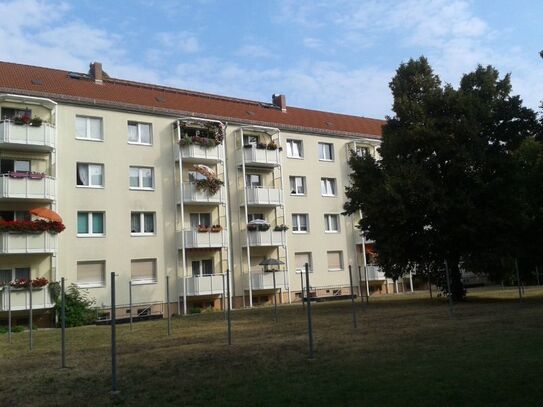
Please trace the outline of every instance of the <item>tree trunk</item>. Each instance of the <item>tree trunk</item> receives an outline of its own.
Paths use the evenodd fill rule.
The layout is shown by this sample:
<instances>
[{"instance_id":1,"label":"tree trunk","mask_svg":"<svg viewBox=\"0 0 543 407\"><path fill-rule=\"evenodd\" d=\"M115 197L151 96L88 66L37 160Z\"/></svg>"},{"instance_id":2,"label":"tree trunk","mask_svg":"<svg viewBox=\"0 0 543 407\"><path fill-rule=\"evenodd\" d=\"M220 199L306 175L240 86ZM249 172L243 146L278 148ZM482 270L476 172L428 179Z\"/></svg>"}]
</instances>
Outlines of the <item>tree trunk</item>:
<instances>
[{"instance_id":1,"label":"tree trunk","mask_svg":"<svg viewBox=\"0 0 543 407\"><path fill-rule=\"evenodd\" d=\"M458 257L453 257L448 259L448 263L450 276L451 292L452 298L455 301L460 301L464 300L465 296L465 290L461 278L461 273L459 267L459 261Z\"/></svg>"}]
</instances>

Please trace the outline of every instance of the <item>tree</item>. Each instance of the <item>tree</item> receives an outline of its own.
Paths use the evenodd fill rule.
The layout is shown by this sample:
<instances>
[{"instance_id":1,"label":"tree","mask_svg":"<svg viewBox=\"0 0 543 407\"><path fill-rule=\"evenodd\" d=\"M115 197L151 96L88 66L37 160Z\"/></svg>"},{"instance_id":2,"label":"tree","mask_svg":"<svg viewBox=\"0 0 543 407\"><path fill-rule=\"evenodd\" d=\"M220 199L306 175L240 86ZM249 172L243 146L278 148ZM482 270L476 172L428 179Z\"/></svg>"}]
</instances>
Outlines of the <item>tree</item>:
<instances>
[{"instance_id":1,"label":"tree","mask_svg":"<svg viewBox=\"0 0 543 407\"><path fill-rule=\"evenodd\" d=\"M359 227L371 239L375 240L381 266L389 277L396 278L410 270L444 276L444 259L449 265L451 280L451 294L457 301L465 295L460 269L469 267L478 272L492 272L488 259L498 252L517 250L508 243L511 229L518 219L517 202L510 198L514 187L514 176L511 172L511 154L525 139L537 130L536 113L523 107L520 98L510 96L511 87L508 74L501 80L495 68L479 66L474 72L464 76L458 89L442 85L425 58L421 58L401 64L390 84L394 100L393 106L394 116L388 117L384 127L379 161L366 157L352 156L350 160L352 186L347 189L347 201L344 208L347 215L361 209L364 215ZM445 278L439 278L442 289L446 287Z\"/></svg>"}]
</instances>

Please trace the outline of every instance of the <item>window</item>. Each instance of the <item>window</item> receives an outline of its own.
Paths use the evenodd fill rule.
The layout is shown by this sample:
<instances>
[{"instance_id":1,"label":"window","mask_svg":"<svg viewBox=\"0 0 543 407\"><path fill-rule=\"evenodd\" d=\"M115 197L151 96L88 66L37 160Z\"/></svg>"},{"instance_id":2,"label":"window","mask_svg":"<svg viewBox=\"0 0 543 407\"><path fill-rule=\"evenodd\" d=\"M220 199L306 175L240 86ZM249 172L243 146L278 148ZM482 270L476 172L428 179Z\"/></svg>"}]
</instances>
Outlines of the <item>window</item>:
<instances>
[{"instance_id":1,"label":"window","mask_svg":"<svg viewBox=\"0 0 543 407\"><path fill-rule=\"evenodd\" d=\"M102 120L101 118L82 116L76 116L76 138L81 139L100 141L103 141Z\"/></svg>"},{"instance_id":2,"label":"window","mask_svg":"<svg viewBox=\"0 0 543 407\"><path fill-rule=\"evenodd\" d=\"M303 252L299 253L295 253L295 258L296 272L298 273L305 272L305 263L308 263L309 271L310 272L314 271L313 270L312 265L312 256L310 252Z\"/></svg>"},{"instance_id":3,"label":"window","mask_svg":"<svg viewBox=\"0 0 543 407\"><path fill-rule=\"evenodd\" d=\"M28 117L28 118L32 117L32 113L31 109L24 109L10 108L2 107L1 110L1 118L2 120L9 119L7 120L12 120L17 117Z\"/></svg>"},{"instance_id":4,"label":"window","mask_svg":"<svg viewBox=\"0 0 543 407\"><path fill-rule=\"evenodd\" d=\"M139 144L152 145L152 131L151 124L147 123L128 122L128 142L132 144Z\"/></svg>"},{"instance_id":5,"label":"window","mask_svg":"<svg viewBox=\"0 0 543 407\"><path fill-rule=\"evenodd\" d=\"M29 212L27 211L0 211L0 220L9 221L27 221L31 220L31 216Z\"/></svg>"},{"instance_id":6,"label":"window","mask_svg":"<svg viewBox=\"0 0 543 407\"><path fill-rule=\"evenodd\" d=\"M6 174L14 171L17 172L31 172L31 161L29 160L0 159L0 174Z\"/></svg>"},{"instance_id":7,"label":"window","mask_svg":"<svg viewBox=\"0 0 543 407\"><path fill-rule=\"evenodd\" d=\"M8 268L0 269L0 285L3 283L8 283L15 280L25 279L28 280L30 279L31 273L30 267L21 267L17 268Z\"/></svg>"},{"instance_id":8,"label":"window","mask_svg":"<svg viewBox=\"0 0 543 407\"><path fill-rule=\"evenodd\" d=\"M99 188L104 186L104 182L103 175L104 166L101 164L77 163L76 168L76 172L77 186L83 186L88 187Z\"/></svg>"},{"instance_id":9,"label":"window","mask_svg":"<svg viewBox=\"0 0 543 407\"><path fill-rule=\"evenodd\" d=\"M336 180L333 178L321 178L321 195L324 196L335 196L336 194Z\"/></svg>"},{"instance_id":10,"label":"window","mask_svg":"<svg viewBox=\"0 0 543 407\"><path fill-rule=\"evenodd\" d=\"M105 287L105 261L85 261L83 262L77 262L77 285L82 288Z\"/></svg>"},{"instance_id":11,"label":"window","mask_svg":"<svg viewBox=\"0 0 543 407\"><path fill-rule=\"evenodd\" d=\"M370 151L369 147L365 146L361 146L357 145L356 147L355 154L361 157L369 155Z\"/></svg>"},{"instance_id":12,"label":"window","mask_svg":"<svg viewBox=\"0 0 543 407\"><path fill-rule=\"evenodd\" d=\"M211 259L207 259L203 260L200 260L192 261L192 275L195 276L203 276L212 275L213 273L213 260Z\"/></svg>"},{"instance_id":13,"label":"window","mask_svg":"<svg viewBox=\"0 0 543 407\"><path fill-rule=\"evenodd\" d=\"M338 233L340 229L339 228L339 215L335 214L326 214L324 215L325 225L325 231L331 233Z\"/></svg>"},{"instance_id":14,"label":"window","mask_svg":"<svg viewBox=\"0 0 543 407\"><path fill-rule=\"evenodd\" d=\"M298 233L307 233L309 229L308 226L308 215L306 214L292 214L292 218L293 232Z\"/></svg>"},{"instance_id":15,"label":"window","mask_svg":"<svg viewBox=\"0 0 543 407\"><path fill-rule=\"evenodd\" d=\"M286 141L287 153L287 157L290 158L303 158L303 144L301 140L297 140L287 139Z\"/></svg>"},{"instance_id":16,"label":"window","mask_svg":"<svg viewBox=\"0 0 543 407\"><path fill-rule=\"evenodd\" d=\"M343 256L342 251L328 251L327 254L328 266L328 270L331 271L343 270Z\"/></svg>"},{"instance_id":17,"label":"window","mask_svg":"<svg viewBox=\"0 0 543 407\"><path fill-rule=\"evenodd\" d=\"M289 176L290 183L291 195L305 195L306 191L305 184L305 177L297 176L291 176L290 178Z\"/></svg>"},{"instance_id":18,"label":"window","mask_svg":"<svg viewBox=\"0 0 543 407\"><path fill-rule=\"evenodd\" d=\"M131 235L151 235L155 234L155 212L131 212Z\"/></svg>"},{"instance_id":19,"label":"window","mask_svg":"<svg viewBox=\"0 0 543 407\"><path fill-rule=\"evenodd\" d=\"M143 167L129 167L129 184L131 189L154 189L153 168Z\"/></svg>"},{"instance_id":20,"label":"window","mask_svg":"<svg viewBox=\"0 0 543 407\"><path fill-rule=\"evenodd\" d=\"M156 259L139 259L137 260L131 260L131 279L133 283L138 284L157 283L157 276Z\"/></svg>"},{"instance_id":21,"label":"window","mask_svg":"<svg viewBox=\"0 0 543 407\"><path fill-rule=\"evenodd\" d=\"M262 183L261 176L258 174L246 174L246 183L247 187L254 188L260 188L262 187Z\"/></svg>"},{"instance_id":22,"label":"window","mask_svg":"<svg viewBox=\"0 0 543 407\"><path fill-rule=\"evenodd\" d=\"M207 226L211 226L211 214L209 213L191 213L190 216L191 227L196 228L200 225Z\"/></svg>"},{"instance_id":23,"label":"window","mask_svg":"<svg viewBox=\"0 0 543 407\"><path fill-rule=\"evenodd\" d=\"M194 171L190 171L189 170L188 175L189 182L197 182L195 181L206 179L206 176L198 172Z\"/></svg>"},{"instance_id":24,"label":"window","mask_svg":"<svg viewBox=\"0 0 543 407\"><path fill-rule=\"evenodd\" d=\"M104 236L104 212L78 212L77 227L77 232L78 236Z\"/></svg>"},{"instance_id":25,"label":"window","mask_svg":"<svg viewBox=\"0 0 543 407\"><path fill-rule=\"evenodd\" d=\"M243 138L244 145L252 145L256 146L259 142L259 137L254 135L244 135Z\"/></svg>"},{"instance_id":26,"label":"window","mask_svg":"<svg viewBox=\"0 0 543 407\"><path fill-rule=\"evenodd\" d=\"M333 149L333 145L328 143L318 143L319 156L319 160L330 161L334 160Z\"/></svg>"},{"instance_id":27,"label":"window","mask_svg":"<svg viewBox=\"0 0 543 407\"><path fill-rule=\"evenodd\" d=\"M256 220L264 220L264 215L261 213L249 213L247 216L249 222Z\"/></svg>"}]
</instances>

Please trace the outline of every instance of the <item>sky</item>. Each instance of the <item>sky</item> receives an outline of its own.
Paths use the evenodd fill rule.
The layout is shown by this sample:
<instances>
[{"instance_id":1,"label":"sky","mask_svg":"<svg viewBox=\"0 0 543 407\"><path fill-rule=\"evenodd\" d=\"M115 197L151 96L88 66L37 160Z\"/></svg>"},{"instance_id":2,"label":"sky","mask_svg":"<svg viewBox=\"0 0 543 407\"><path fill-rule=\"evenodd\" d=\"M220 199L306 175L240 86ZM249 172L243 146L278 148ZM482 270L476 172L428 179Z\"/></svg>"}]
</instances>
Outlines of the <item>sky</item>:
<instances>
[{"instance_id":1,"label":"sky","mask_svg":"<svg viewBox=\"0 0 543 407\"><path fill-rule=\"evenodd\" d=\"M90 61L102 62L104 71L113 77L271 103L271 94L286 94L286 105L377 118L391 115L392 99L388 85L400 63L425 55L443 82L457 86L462 75L475 70L478 64L495 66L501 74L511 73L514 94L520 95L527 106L537 110L543 97L543 60L538 56L543 47L543 1L539 0L404 0L114 0L84 0L70 1L48 0L0 0L0 60L87 73Z\"/></svg>"}]
</instances>

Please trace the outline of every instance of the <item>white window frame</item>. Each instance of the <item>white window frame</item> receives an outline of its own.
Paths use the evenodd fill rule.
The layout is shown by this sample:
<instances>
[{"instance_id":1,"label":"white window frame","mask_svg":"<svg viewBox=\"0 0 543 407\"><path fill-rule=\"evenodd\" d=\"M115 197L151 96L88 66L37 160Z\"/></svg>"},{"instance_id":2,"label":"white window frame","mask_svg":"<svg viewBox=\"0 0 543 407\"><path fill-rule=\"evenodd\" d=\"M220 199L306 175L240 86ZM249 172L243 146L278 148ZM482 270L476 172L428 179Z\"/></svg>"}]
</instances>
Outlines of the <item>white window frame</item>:
<instances>
[{"instance_id":1,"label":"white window frame","mask_svg":"<svg viewBox=\"0 0 543 407\"><path fill-rule=\"evenodd\" d=\"M341 250L332 250L326 252L327 258L327 267L328 271L334 272L335 271L343 271L345 267L343 255L343 251ZM339 253L340 257L340 268L332 269L329 268L328 263L328 254L330 253Z\"/></svg>"},{"instance_id":2,"label":"white window frame","mask_svg":"<svg viewBox=\"0 0 543 407\"><path fill-rule=\"evenodd\" d=\"M214 275L215 271L215 267L214 260L213 258L209 258L205 259L191 260L191 272L193 277L203 277L210 276ZM211 266L212 270L211 274L203 274L203 262L206 261L211 261ZM199 264L199 274L194 274L194 270L192 266L194 262L198 262Z\"/></svg>"},{"instance_id":3,"label":"white window frame","mask_svg":"<svg viewBox=\"0 0 543 407\"><path fill-rule=\"evenodd\" d=\"M153 191L155 188L155 179L154 175L155 175L154 167L134 166L129 166L129 190L138 190ZM151 181L152 187L147 187L143 186L143 173L146 169L151 171ZM138 186L131 186L130 183L131 178L131 174L130 174L132 170L138 170Z\"/></svg>"},{"instance_id":4,"label":"white window frame","mask_svg":"<svg viewBox=\"0 0 543 407\"><path fill-rule=\"evenodd\" d=\"M360 157L363 157L368 156L372 153L369 152L371 151L369 146L363 145L356 145L355 150L355 154Z\"/></svg>"},{"instance_id":5,"label":"white window frame","mask_svg":"<svg viewBox=\"0 0 543 407\"><path fill-rule=\"evenodd\" d=\"M246 176L246 186L249 188L262 188L263 186L263 178L261 174L251 173L247 173ZM254 186L252 181L249 181L253 178L251 177L258 177L258 185Z\"/></svg>"},{"instance_id":6,"label":"white window frame","mask_svg":"<svg viewBox=\"0 0 543 407\"><path fill-rule=\"evenodd\" d=\"M294 139L286 139L287 158L298 159L303 159L304 157L303 142L302 140ZM294 149L293 147L296 143L298 146L297 151L298 149L298 155L294 155Z\"/></svg>"},{"instance_id":7,"label":"white window frame","mask_svg":"<svg viewBox=\"0 0 543 407\"><path fill-rule=\"evenodd\" d=\"M32 276L32 270L30 266L19 266L17 267L0 267L1 272L2 271L8 271L11 273L11 277L9 281L5 282L8 283L17 279L17 270L28 270L28 275L30 280ZM2 283L1 279L0 283Z\"/></svg>"},{"instance_id":8,"label":"white window frame","mask_svg":"<svg viewBox=\"0 0 543 407\"><path fill-rule=\"evenodd\" d=\"M74 137L78 140L92 141L103 142L104 140L104 133L103 118L94 116L80 115L76 115L75 122L76 120L76 131L75 129L76 137ZM95 138L91 137L91 120L98 120L100 123L100 134L101 138ZM77 123L78 119L85 119L86 125L86 137L81 137L77 135Z\"/></svg>"},{"instance_id":9,"label":"white window frame","mask_svg":"<svg viewBox=\"0 0 543 407\"><path fill-rule=\"evenodd\" d=\"M305 234L309 233L310 229L309 220L309 215L306 213L293 213L292 216L292 232L296 234ZM301 230L300 227L301 223L300 220L304 217L305 217L307 230Z\"/></svg>"},{"instance_id":10,"label":"white window frame","mask_svg":"<svg viewBox=\"0 0 543 407\"><path fill-rule=\"evenodd\" d=\"M325 233L332 233L332 234L336 233L340 233L341 229L340 222L340 218L338 214L326 214L324 215L325 229ZM337 229L335 230L331 228L333 224L331 220L332 217L336 217L336 221Z\"/></svg>"},{"instance_id":11,"label":"white window frame","mask_svg":"<svg viewBox=\"0 0 543 407\"><path fill-rule=\"evenodd\" d=\"M103 189L105 184L105 168L104 164L95 163L77 162L76 165L76 187L81 188L90 188ZM77 184L77 178L79 170L79 165L83 165L87 166L87 170L88 184L81 185ZM91 168L100 168L101 172L102 184L97 185L91 184L92 178L90 174L91 172Z\"/></svg>"},{"instance_id":12,"label":"white window frame","mask_svg":"<svg viewBox=\"0 0 543 407\"><path fill-rule=\"evenodd\" d=\"M77 211L77 229L79 225L79 214L87 214L88 233L81 233L77 232L77 237L104 237L106 232L105 223L105 212L101 211ZM97 214L102 215L102 223L103 233L93 233L93 217Z\"/></svg>"},{"instance_id":13,"label":"white window frame","mask_svg":"<svg viewBox=\"0 0 543 407\"><path fill-rule=\"evenodd\" d=\"M334 145L331 143L318 142L318 153L319 161L325 161L330 162L334 161ZM329 146L330 158L327 158L325 153L324 156L321 156L321 152L322 152L326 151L321 149L321 146Z\"/></svg>"},{"instance_id":14,"label":"white window frame","mask_svg":"<svg viewBox=\"0 0 543 407\"><path fill-rule=\"evenodd\" d=\"M151 146L153 143L153 137L152 124L150 123L132 121L128 121L128 125L127 123L128 128L130 128L130 126L136 126L136 131L138 139L138 141L130 141L128 138L128 144L141 145ZM150 139L149 143L141 141L141 127L144 126L148 126L149 128L149 135Z\"/></svg>"},{"instance_id":15,"label":"white window frame","mask_svg":"<svg viewBox=\"0 0 543 407\"><path fill-rule=\"evenodd\" d=\"M153 236L157 234L156 221L156 212L146 211L132 211L130 214L130 228L131 236ZM147 214L151 214L153 218L153 232L145 232L145 215L149 215ZM132 232L132 216L138 214L140 218L140 232Z\"/></svg>"},{"instance_id":16,"label":"white window frame","mask_svg":"<svg viewBox=\"0 0 543 407\"><path fill-rule=\"evenodd\" d=\"M309 273L313 273L313 263L312 252L295 252L294 255L294 259L296 270L295 268L295 273L299 274L304 273L305 273L305 270L303 269L299 269L296 265L296 255L299 254L308 254L309 263L308 261L309 269Z\"/></svg>"},{"instance_id":17,"label":"white window frame","mask_svg":"<svg viewBox=\"0 0 543 407\"><path fill-rule=\"evenodd\" d=\"M132 285L137 285L156 284L158 281L158 266L157 259L155 258L145 258L141 259L131 259L131 279ZM132 279L132 264L135 262L145 262L143 261L147 262L152 261L154 264L154 276L150 278L134 279Z\"/></svg>"},{"instance_id":18,"label":"white window frame","mask_svg":"<svg viewBox=\"0 0 543 407\"><path fill-rule=\"evenodd\" d=\"M290 176L289 179L289 186L291 190L290 195L295 196L304 196L307 194L306 185L306 177L304 176ZM298 187L301 186L303 190L303 194L298 192ZM301 184L297 182L300 180ZM292 188L292 185L294 185L294 188Z\"/></svg>"},{"instance_id":19,"label":"white window frame","mask_svg":"<svg viewBox=\"0 0 543 407\"><path fill-rule=\"evenodd\" d=\"M94 261L90 260L92 261L78 261L76 265L76 280L77 278L77 266L80 264L92 264L99 263L103 264L103 270L102 281L99 282L83 283L76 282L76 286L80 288L99 288L106 287L106 261L104 260L98 260Z\"/></svg>"},{"instance_id":20,"label":"white window frame","mask_svg":"<svg viewBox=\"0 0 543 407\"><path fill-rule=\"evenodd\" d=\"M336 197L337 195L337 182L336 178L332 178L324 177L322 178L321 179L321 196L326 197ZM330 192L329 190L331 190L331 194ZM330 188L327 187L330 186Z\"/></svg>"},{"instance_id":21,"label":"white window frame","mask_svg":"<svg viewBox=\"0 0 543 407\"><path fill-rule=\"evenodd\" d=\"M260 220L265 220L265 217L263 213L248 213L247 216L248 222L259 219Z\"/></svg>"}]
</instances>

